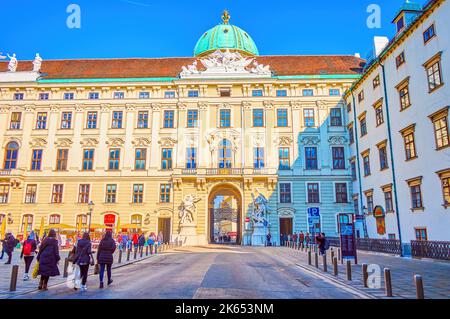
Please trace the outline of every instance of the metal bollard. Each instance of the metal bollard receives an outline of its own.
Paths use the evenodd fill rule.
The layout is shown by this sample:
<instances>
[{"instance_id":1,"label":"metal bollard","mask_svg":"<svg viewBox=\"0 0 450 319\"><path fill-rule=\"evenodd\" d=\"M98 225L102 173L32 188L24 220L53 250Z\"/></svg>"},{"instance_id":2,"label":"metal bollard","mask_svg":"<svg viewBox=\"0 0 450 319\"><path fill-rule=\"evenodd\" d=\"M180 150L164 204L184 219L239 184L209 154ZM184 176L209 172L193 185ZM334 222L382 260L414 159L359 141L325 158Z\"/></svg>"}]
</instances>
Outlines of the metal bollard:
<instances>
[{"instance_id":1,"label":"metal bollard","mask_svg":"<svg viewBox=\"0 0 450 319\"><path fill-rule=\"evenodd\" d=\"M134 249L134 259L138 258L137 257L137 249Z\"/></svg>"},{"instance_id":2,"label":"metal bollard","mask_svg":"<svg viewBox=\"0 0 450 319\"><path fill-rule=\"evenodd\" d=\"M129 248L127 251L127 263L130 259L130 254L131 252Z\"/></svg>"},{"instance_id":3,"label":"metal bollard","mask_svg":"<svg viewBox=\"0 0 450 319\"><path fill-rule=\"evenodd\" d=\"M391 273L389 268L384 268L384 272L385 288L385 292L387 297L391 297L393 296L392 292L392 288Z\"/></svg>"},{"instance_id":4,"label":"metal bollard","mask_svg":"<svg viewBox=\"0 0 450 319\"><path fill-rule=\"evenodd\" d=\"M122 250L119 250L118 263L120 264L122 261Z\"/></svg>"},{"instance_id":5,"label":"metal bollard","mask_svg":"<svg viewBox=\"0 0 450 319\"><path fill-rule=\"evenodd\" d=\"M12 268L11 278L10 287L10 291L16 291L17 281L18 276L18 272L19 266L17 265L13 265Z\"/></svg>"},{"instance_id":6,"label":"metal bollard","mask_svg":"<svg viewBox=\"0 0 450 319\"><path fill-rule=\"evenodd\" d=\"M311 251L308 251L308 265L311 265Z\"/></svg>"},{"instance_id":7,"label":"metal bollard","mask_svg":"<svg viewBox=\"0 0 450 319\"><path fill-rule=\"evenodd\" d=\"M146 246L146 256L148 256L149 248L149 246Z\"/></svg>"},{"instance_id":8,"label":"metal bollard","mask_svg":"<svg viewBox=\"0 0 450 319\"><path fill-rule=\"evenodd\" d=\"M331 249L330 254L330 258L332 264L335 254L333 249Z\"/></svg>"},{"instance_id":9,"label":"metal bollard","mask_svg":"<svg viewBox=\"0 0 450 319\"><path fill-rule=\"evenodd\" d=\"M333 257L333 274L334 276L338 276L338 264L337 257Z\"/></svg>"},{"instance_id":10,"label":"metal bollard","mask_svg":"<svg viewBox=\"0 0 450 319\"><path fill-rule=\"evenodd\" d=\"M326 254L324 254L322 255L323 261L323 271L326 272L327 272L327 261Z\"/></svg>"},{"instance_id":11,"label":"metal bollard","mask_svg":"<svg viewBox=\"0 0 450 319\"><path fill-rule=\"evenodd\" d=\"M318 268L318 254L319 253L315 252L315 267Z\"/></svg>"},{"instance_id":12,"label":"metal bollard","mask_svg":"<svg viewBox=\"0 0 450 319\"><path fill-rule=\"evenodd\" d=\"M67 278L68 276L68 269L69 263L68 258L65 258L64 263L63 278Z\"/></svg>"},{"instance_id":13,"label":"metal bollard","mask_svg":"<svg viewBox=\"0 0 450 319\"><path fill-rule=\"evenodd\" d=\"M416 298L419 299L424 299L424 295L423 280L421 275L414 275L414 279L416 290Z\"/></svg>"},{"instance_id":14,"label":"metal bollard","mask_svg":"<svg viewBox=\"0 0 450 319\"><path fill-rule=\"evenodd\" d=\"M349 260L346 261L346 266L347 280L351 281L352 279L352 274L351 261Z\"/></svg>"},{"instance_id":15,"label":"metal bollard","mask_svg":"<svg viewBox=\"0 0 450 319\"><path fill-rule=\"evenodd\" d=\"M368 274L367 269L368 271L368 265L364 263L362 265L362 274L363 284L366 289L368 286Z\"/></svg>"},{"instance_id":16,"label":"metal bollard","mask_svg":"<svg viewBox=\"0 0 450 319\"><path fill-rule=\"evenodd\" d=\"M339 247L338 249L338 260L340 260L341 261L341 265L343 261L342 261L341 250Z\"/></svg>"},{"instance_id":17,"label":"metal bollard","mask_svg":"<svg viewBox=\"0 0 450 319\"><path fill-rule=\"evenodd\" d=\"M143 247L141 247L140 250L140 258L144 257L143 256Z\"/></svg>"}]
</instances>

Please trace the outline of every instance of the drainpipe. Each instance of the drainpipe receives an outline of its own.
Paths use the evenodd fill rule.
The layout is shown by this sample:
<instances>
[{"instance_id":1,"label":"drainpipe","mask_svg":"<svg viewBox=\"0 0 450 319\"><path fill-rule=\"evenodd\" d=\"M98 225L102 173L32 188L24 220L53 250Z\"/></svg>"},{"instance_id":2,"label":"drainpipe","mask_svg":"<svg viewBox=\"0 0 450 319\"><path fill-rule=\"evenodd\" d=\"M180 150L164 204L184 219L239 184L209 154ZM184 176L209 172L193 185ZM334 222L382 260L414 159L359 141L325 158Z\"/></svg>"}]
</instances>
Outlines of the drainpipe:
<instances>
[{"instance_id":1,"label":"drainpipe","mask_svg":"<svg viewBox=\"0 0 450 319\"><path fill-rule=\"evenodd\" d=\"M353 109L353 114L354 122L353 126L354 130L354 134L356 149L356 164L358 177L359 195L359 199L361 210L363 206L362 184L360 166L359 149L358 127L357 125L356 106L356 102L353 90L351 90ZM363 227L364 237L368 239L368 234L366 220L366 216L364 215L363 223ZM359 211L355 213L359 214Z\"/></svg>"},{"instance_id":2,"label":"drainpipe","mask_svg":"<svg viewBox=\"0 0 450 319\"><path fill-rule=\"evenodd\" d=\"M385 67L379 60L378 63L381 66L382 70L385 104L386 111L386 115L387 129L390 153L390 159L392 170L392 176L394 196L396 213L398 232L400 243L400 256L404 258L404 250L402 241L400 217L397 192L397 187L395 173L395 165L393 152L392 139L390 120L389 104L388 99L387 88L386 84Z\"/></svg>"}]
</instances>

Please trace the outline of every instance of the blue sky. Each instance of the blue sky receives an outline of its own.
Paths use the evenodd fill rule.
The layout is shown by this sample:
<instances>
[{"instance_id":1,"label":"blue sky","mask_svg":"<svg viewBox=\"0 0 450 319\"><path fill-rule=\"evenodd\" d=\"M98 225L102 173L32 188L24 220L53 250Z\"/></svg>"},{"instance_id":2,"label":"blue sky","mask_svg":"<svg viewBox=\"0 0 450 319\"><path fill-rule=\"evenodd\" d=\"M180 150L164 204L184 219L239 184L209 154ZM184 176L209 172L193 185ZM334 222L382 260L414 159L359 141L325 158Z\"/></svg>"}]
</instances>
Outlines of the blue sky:
<instances>
[{"instance_id":1,"label":"blue sky","mask_svg":"<svg viewBox=\"0 0 450 319\"><path fill-rule=\"evenodd\" d=\"M19 60L32 59L37 51L45 59L82 58L145 57L192 56L197 39L208 29L221 22L220 17L224 8L229 9L231 16L230 23L239 26L250 34L256 43L261 55L306 54L352 54L359 52L363 58L370 49L373 36L380 35L393 36L394 26L390 22L404 0L325 0L321 1L291 0L266 1L260 0L173 0L169 1L155 0L0 0L0 23L0 53L16 53ZM66 11L67 6L73 2L81 7L81 29L69 29L66 25L66 20L69 15ZM365 10L374 2L381 7L381 29L369 29L365 23L369 15ZM425 0L418 0L422 5Z\"/></svg>"}]
</instances>

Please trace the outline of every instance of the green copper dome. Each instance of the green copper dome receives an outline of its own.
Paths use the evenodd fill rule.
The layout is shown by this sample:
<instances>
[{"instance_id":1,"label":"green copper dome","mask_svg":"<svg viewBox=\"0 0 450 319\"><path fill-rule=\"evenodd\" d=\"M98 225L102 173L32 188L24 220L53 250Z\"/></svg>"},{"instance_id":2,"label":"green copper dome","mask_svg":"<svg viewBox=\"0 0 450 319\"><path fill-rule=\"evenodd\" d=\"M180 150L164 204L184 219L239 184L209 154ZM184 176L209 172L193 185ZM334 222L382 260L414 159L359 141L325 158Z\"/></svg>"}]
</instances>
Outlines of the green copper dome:
<instances>
[{"instance_id":1,"label":"green copper dome","mask_svg":"<svg viewBox=\"0 0 450 319\"><path fill-rule=\"evenodd\" d=\"M194 50L194 56L200 56L222 49L227 49L239 51L248 55L259 55L258 50L254 42L247 32L235 26L228 23L230 17L227 11L225 11L222 17L223 23L216 26L204 33L198 41Z\"/></svg>"}]
</instances>

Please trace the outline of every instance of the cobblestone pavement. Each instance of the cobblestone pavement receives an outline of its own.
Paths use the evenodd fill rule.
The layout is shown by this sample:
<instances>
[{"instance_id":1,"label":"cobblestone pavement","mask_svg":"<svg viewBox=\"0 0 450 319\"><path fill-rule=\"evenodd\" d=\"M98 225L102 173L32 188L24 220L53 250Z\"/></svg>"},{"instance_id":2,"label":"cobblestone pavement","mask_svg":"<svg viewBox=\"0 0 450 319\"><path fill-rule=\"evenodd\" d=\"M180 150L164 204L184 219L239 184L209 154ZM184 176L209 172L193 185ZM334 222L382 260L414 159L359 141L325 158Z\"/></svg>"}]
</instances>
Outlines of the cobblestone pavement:
<instances>
[{"instance_id":1,"label":"cobblestone pavement","mask_svg":"<svg viewBox=\"0 0 450 319\"><path fill-rule=\"evenodd\" d=\"M393 298L402 299L406 298L411 299L416 298L416 292L413 277L417 274L421 275L423 279L425 298L436 299L450 299L450 262L438 261L426 259L420 260L421 259L404 258L397 256L358 251L358 265L352 264L352 281L347 281L346 276L346 265L338 263L339 276L333 276L333 268L331 258L331 249L327 253L327 273L323 273L323 263L322 256L319 257L319 269L316 269L314 263L314 251L312 254L312 265L308 267L308 260L306 251L284 247L278 248L267 247L266 253L290 259L303 267L310 269L322 275L344 283L372 295L377 298L388 298L385 296L383 268L389 268L391 272L393 294ZM381 288L364 288L362 276L362 263L378 265L381 272ZM335 252L337 258L337 248L333 248Z\"/></svg>"},{"instance_id":2,"label":"cobblestone pavement","mask_svg":"<svg viewBox=\"0 0 450 319\"><path fill-rule=\"evenodd\" d=\"M86 292L75 291L67 288L64 284L52 287L47 292L36 292L20 296L17 298L74 299L135 299L165 299L169 298L198 299L220 299L224 298L239 299L252 299L256 298L269 299L345 299L368 298L355 289L350 289L337 285L326 278L321 277L294 265L291 261L279 258L275 254L267 253L265 247L246 247L213 245L202 247L180 247L162 254L155 258L150 258L113 271L114 284L104 289L98 289L98 279L88 279L88 288Z\"/></svg>"},{"instance_id":3,"label":"cobblestone pavement","mask_svg":"<svg viewBox=\"0 0 450 319\"><path fill-rule=\"evenodd\" d=\"M2 260L0 260L0 299L8 298L30 292L36 290L40 279L32 279L31 276L32 271L35 264L36 259L35 257L29 271L30 279L29 281L23 281L23 276L25 268L23 259L20 259L20 249L14 249L12 264L8 265L4 265L7 259L6 253ZM60 251L61 261L60 259L59 266L61 276L49 278L49 287L55 285L65 283L68 279L63 277L64 263L64 259L68 256L68 251ZM114 255L114 263L113 268L121 267L133 263L137 260L141 259L140 254L137 254L135 261L134 256L134 252L130 253L129 261L127 261L127 254L125 251L122 256L122 260L120 264L118 263L119 257L119 252L117 249ZM10 292L10 282L13 265L19 265L19 270L16 291ZM144 248L142 259L158 256L154 254L152 256L149 251L148 255L146 255L146 251ZM93 275L94 271L94 267L90 267L89 274ZM164 254L171 250L167 249L161 253Z\"/></svg>"}]
</instances>

